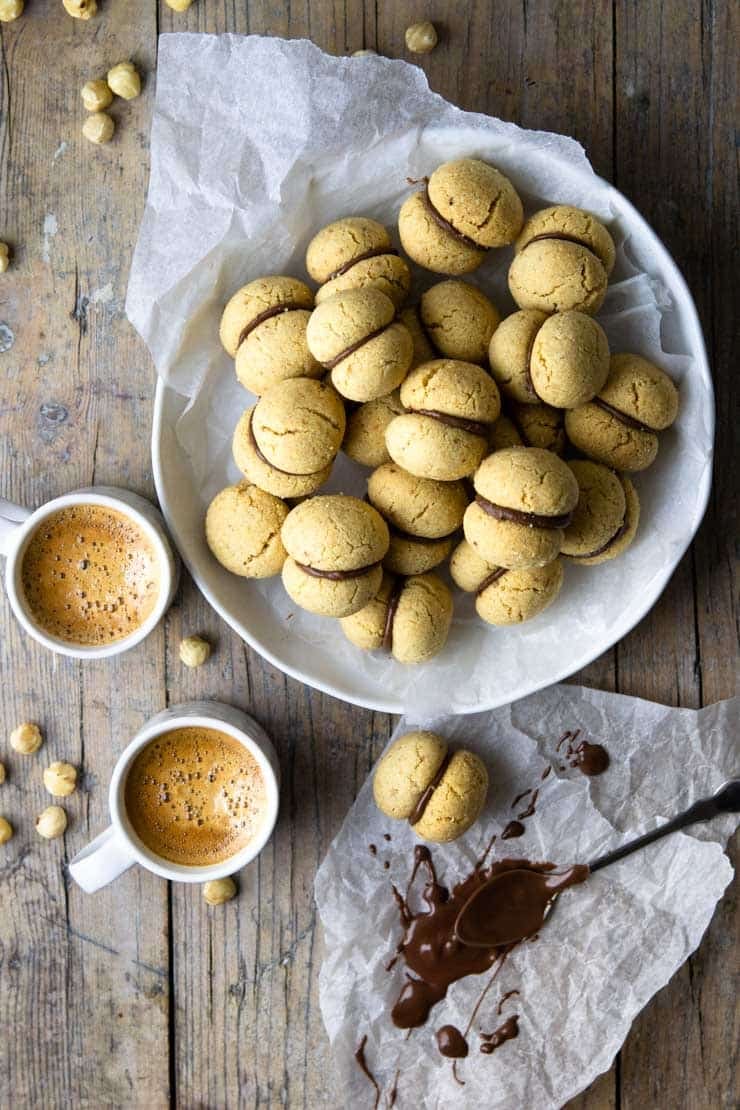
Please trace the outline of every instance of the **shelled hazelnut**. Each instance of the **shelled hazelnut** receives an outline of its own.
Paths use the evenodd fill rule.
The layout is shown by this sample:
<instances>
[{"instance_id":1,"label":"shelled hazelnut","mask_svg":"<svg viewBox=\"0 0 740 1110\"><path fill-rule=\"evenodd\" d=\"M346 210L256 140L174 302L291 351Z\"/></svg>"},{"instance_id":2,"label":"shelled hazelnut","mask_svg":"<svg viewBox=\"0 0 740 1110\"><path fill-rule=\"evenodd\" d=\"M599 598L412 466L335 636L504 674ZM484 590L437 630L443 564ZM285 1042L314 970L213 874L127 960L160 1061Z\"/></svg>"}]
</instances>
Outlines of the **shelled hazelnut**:
<instances>
[{"instance_id":1,"label":"shelled hazelnut","mask_svg":"<svg viewBox=\"0 0 740 1110\"><path fill-rule=\"evenodd\" d=\"M438 36L434 26L429 20L410 25L405 32L405 41L407 49L412 53L430 53L438 43Z\"/></svg>"},{"instance_id":2,"label":"shelled hazelnut","mask_svg":"<svg viewBox=\"0 0 740 1110\"><path fill-rule=\"evenodd\" d=\"M85 83L81 90L81 95L85 109L89 112L98 112L108 107L112 102L113 98L113 94L105 79L95 79Z\"/></svg>"},{"instance_id":3,"label":"shelled hazelnut","mask_svg":"<svg viewBox=\"0 0 740 1110\"><path fill-rule=\"evenodd\" d=\"M86 21L97 14L97 0L62 0L65 11L74 18Z\"/></svg>"},{"instance_id":4,"label":"shelled hazelnut","mask_svg":"<svg viewBox=\"0 0 740 1110\"><path fill-rule=\"evenodd\" d=\"M53 796L58 797L68 796L74 792L77 782L77 769L69 763L56 761L44 771L43 776L44 785L49 793Z\"/></svg>"},{"instance_id":5,"label":"shelled hazelnut","mask_svg":"<svg viewBox=\"0 0 740 1110\"><path fill-rule=\"evenodd\" d=\"M18 18L22 13L24 8L24 0L0 0L0 22L11 22Z\"/></svg>"},{"instance_id":6,"label":"shelled hazelnut","mask_svg":"<svg viewBox=\"0 0 740 1110\"><path fill-rule=\"evenodd\" d=\"M67 816L63 808L59 806L48 806L36 819L35 826L38 834L45 839L54 839L60 837L65 831L67 827Z\"/></svg>"},{"instance_id":7,"label":"shelled hazelnut","mask_svg":"<svg viewBox=\"0 0 740 1110\"><path fill-rule=\"evenodd\" d=\"M37 724L29 722L25 722L14 729L10 735L10 745L17 752L23 754L33 754L41 747L43 740L41 730Z\"/></svg>"},{"instance_id":8,"label":"shelled hazelnut","mask_svg":"<svg viewBox=\"0 0 740 1110\"><path fill-rule=\"evenodd\" d=\"M219 905L231 900L234 898L237 892L237 887L235 882L231 876L217 880L213 880L206 883L203 888L203 896L206 902L210 905Z\"/></svg>"},{"instance_id":9,"label":"shelled hazelnut","mask_svg":"<svg viewBox=\"0 0 740 1110\"><path fill-rule=\"evenodd\" d=\"M0 844L3 844L10 840L14 834L13 828L9 821L5 817L0 817Z\"/></svg>"},{"instance_id":10,"label":"shelled hazelnut","mask_svg":"<svg viewBox=\"0 0 740 1110\"><path fill-rule=\"evenodd\" d=\"M113 119L106 112L98 111L90 114L85 121L82 128L82 133L87 140L97 145L103 144L109 142L113 135L115 130L115 124Z\"/></svg>"},{"instance_id":11,"label":"shelled hazelnut","mask_svg":"<svg viewBox=\"0 0 740 1110\"><path fill-rule=\"evenodd\" d=\"M107 72L107 83L114 94L126 100L131 100L137 97L141 91L141 82L139 74L132 62L127 61L116 64Z\"/></svg>"},{"instance_id":12,"label":"shelled hazelnut","mask_svg":"<svg viewBox=\"0 0 740 1110\"><path fill-rule=\"evenodd\" d=\"M180 659L185 666L192 668L198 667L204 664L211 654L211 645L201 637L193 635L186 638L181 641L179 651Z\"/></svg>"}]
</instances>

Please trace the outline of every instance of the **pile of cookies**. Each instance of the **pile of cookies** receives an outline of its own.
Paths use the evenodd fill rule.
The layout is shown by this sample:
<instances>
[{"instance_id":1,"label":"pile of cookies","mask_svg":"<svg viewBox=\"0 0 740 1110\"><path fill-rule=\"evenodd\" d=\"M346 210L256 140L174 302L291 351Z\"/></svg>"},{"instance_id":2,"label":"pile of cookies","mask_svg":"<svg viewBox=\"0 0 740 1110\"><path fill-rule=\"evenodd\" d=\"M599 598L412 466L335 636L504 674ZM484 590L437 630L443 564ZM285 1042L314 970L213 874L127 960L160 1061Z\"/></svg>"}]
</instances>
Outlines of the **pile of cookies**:
<instances>
[{"instance_id":1,"label":"pile of cookies","mask_svg":"<svg viewBox=\"0 0 740 1110\"><path fill-rule=\"evenodd\" d=\"M615 245L606 227L589 212L561 204L536 212L525 221L522 203L512 183L497 168L474 158L443 164L403 203L397 233L406 255L419 266L446 276L408 306L412 272L382 224L361 216L340 219L319 231L307 248L306 267L318 290L290 276L264 276L237 290L222 312L220 340L235 363L237 379L259 399L240 416L233 437L233 456L245 480L220 492L207 509L206 539L215 557L234 574L257 578L280 574L291 600L314 614L338 619L347 638L361 650L390 652L400 663L420 663L438 654L446 642L453 614L453 592L437 571L449 559L449 575L460 589L474 594L477 613L492 626L519 623L540 614L558 595L563 581L563 559L594 566L617 557L632 543L639 522L639 500L627 473L644 469L656 458L659 434L676 420L677 388L663 371L635 353L613 353L595 315L603 303L615 258ZM504 319L485 292L459 278L478 268L489 252L514 245L507 281L518 310ZM320 492L340 451L369 470L366 499Z\"/></svg>"}]
</instances>

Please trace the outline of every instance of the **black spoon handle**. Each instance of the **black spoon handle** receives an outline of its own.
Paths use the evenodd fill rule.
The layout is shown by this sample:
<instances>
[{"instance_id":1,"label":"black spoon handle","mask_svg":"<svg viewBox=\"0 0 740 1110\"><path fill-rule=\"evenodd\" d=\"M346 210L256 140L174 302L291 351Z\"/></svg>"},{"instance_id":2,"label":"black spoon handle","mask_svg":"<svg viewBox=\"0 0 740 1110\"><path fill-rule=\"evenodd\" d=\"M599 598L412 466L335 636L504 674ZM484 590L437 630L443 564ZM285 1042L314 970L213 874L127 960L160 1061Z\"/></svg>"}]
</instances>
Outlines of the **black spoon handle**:
<instances>
[{"instance_id":1,"label":"black spoon handle","mask_svg":"<svg viewBox=\"0 0 740 1110\"><path fill-rule=\"evenodd\" d=\"M692 824L705 821L723 813L740 812L740 779L734 779L725 784L713 796L698 801L686 810L663 825L645 834L598 858L588 865L591 873L615 862L657 840L673 832Z\"/></svg>"}]
</instances>

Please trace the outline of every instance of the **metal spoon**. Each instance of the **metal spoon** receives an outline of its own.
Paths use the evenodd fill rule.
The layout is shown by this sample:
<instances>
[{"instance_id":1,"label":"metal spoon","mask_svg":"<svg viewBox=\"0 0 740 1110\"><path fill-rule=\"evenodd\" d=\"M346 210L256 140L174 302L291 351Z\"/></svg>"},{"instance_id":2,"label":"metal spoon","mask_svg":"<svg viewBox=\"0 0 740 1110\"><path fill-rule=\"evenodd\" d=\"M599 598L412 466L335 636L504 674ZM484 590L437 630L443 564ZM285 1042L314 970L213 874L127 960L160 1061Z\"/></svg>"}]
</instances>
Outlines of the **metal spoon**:
<instances>
[{"instance_id":1,"label":"metal spoon","mask_svg":"<svg viewBox=\"0 0 740 1110\"><path fill-rule=\"evenodd\" d=\"M457 940L469 946L490 948L513 944L537 933L550 912L557 897L566 888L584 881L589 875L662 838L689 825L711 819L723 813L740 812L740 778L724 783L711 797L700 800L663 825L599 857L587 865L576 865L563 872L544 872L522 868L505 871L489 880L468 899L456 919L454 933Z\"/></svg>"}]
</instances>

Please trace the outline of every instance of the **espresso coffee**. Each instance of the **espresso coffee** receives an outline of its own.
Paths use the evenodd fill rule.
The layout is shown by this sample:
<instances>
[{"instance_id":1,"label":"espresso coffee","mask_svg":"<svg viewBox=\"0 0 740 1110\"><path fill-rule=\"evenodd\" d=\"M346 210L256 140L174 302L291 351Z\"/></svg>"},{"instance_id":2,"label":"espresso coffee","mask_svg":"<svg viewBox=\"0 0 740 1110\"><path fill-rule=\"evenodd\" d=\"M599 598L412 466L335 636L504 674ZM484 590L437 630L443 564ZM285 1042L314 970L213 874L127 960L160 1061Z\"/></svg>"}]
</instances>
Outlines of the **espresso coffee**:
<instances>
[{"instance_id":1,"label":"espresso coffee","mask_svg":"<svg viewBox=\"0 0 740 1110\"><path fill-rule=\"evenodd\" d=\"M221 730L202 727L182 727L156 737L136 756L126 779L124 797L126 814L138 837L150 851L168 861L188 866L206 866L223 862L243 850L259 833L266 815L267 795L264 778L256 759L239 741Z\"/></svg>"},{"instance_id":2,"label":"espresso coffee","mask_svg":"<svg viewBox=\"0 0 740 1110\"><path fill-rule=\"evenodd\" d=\"M95 504L81 504L60 509L42 522L33 535L23 556L21 568L22 590L31 616L42 631L74 645L101 646L121 640L135 632L152 613L160 593L160 573L157 553L142 529L130 518L115 510Z\"/></svg>"}]
</instances>

